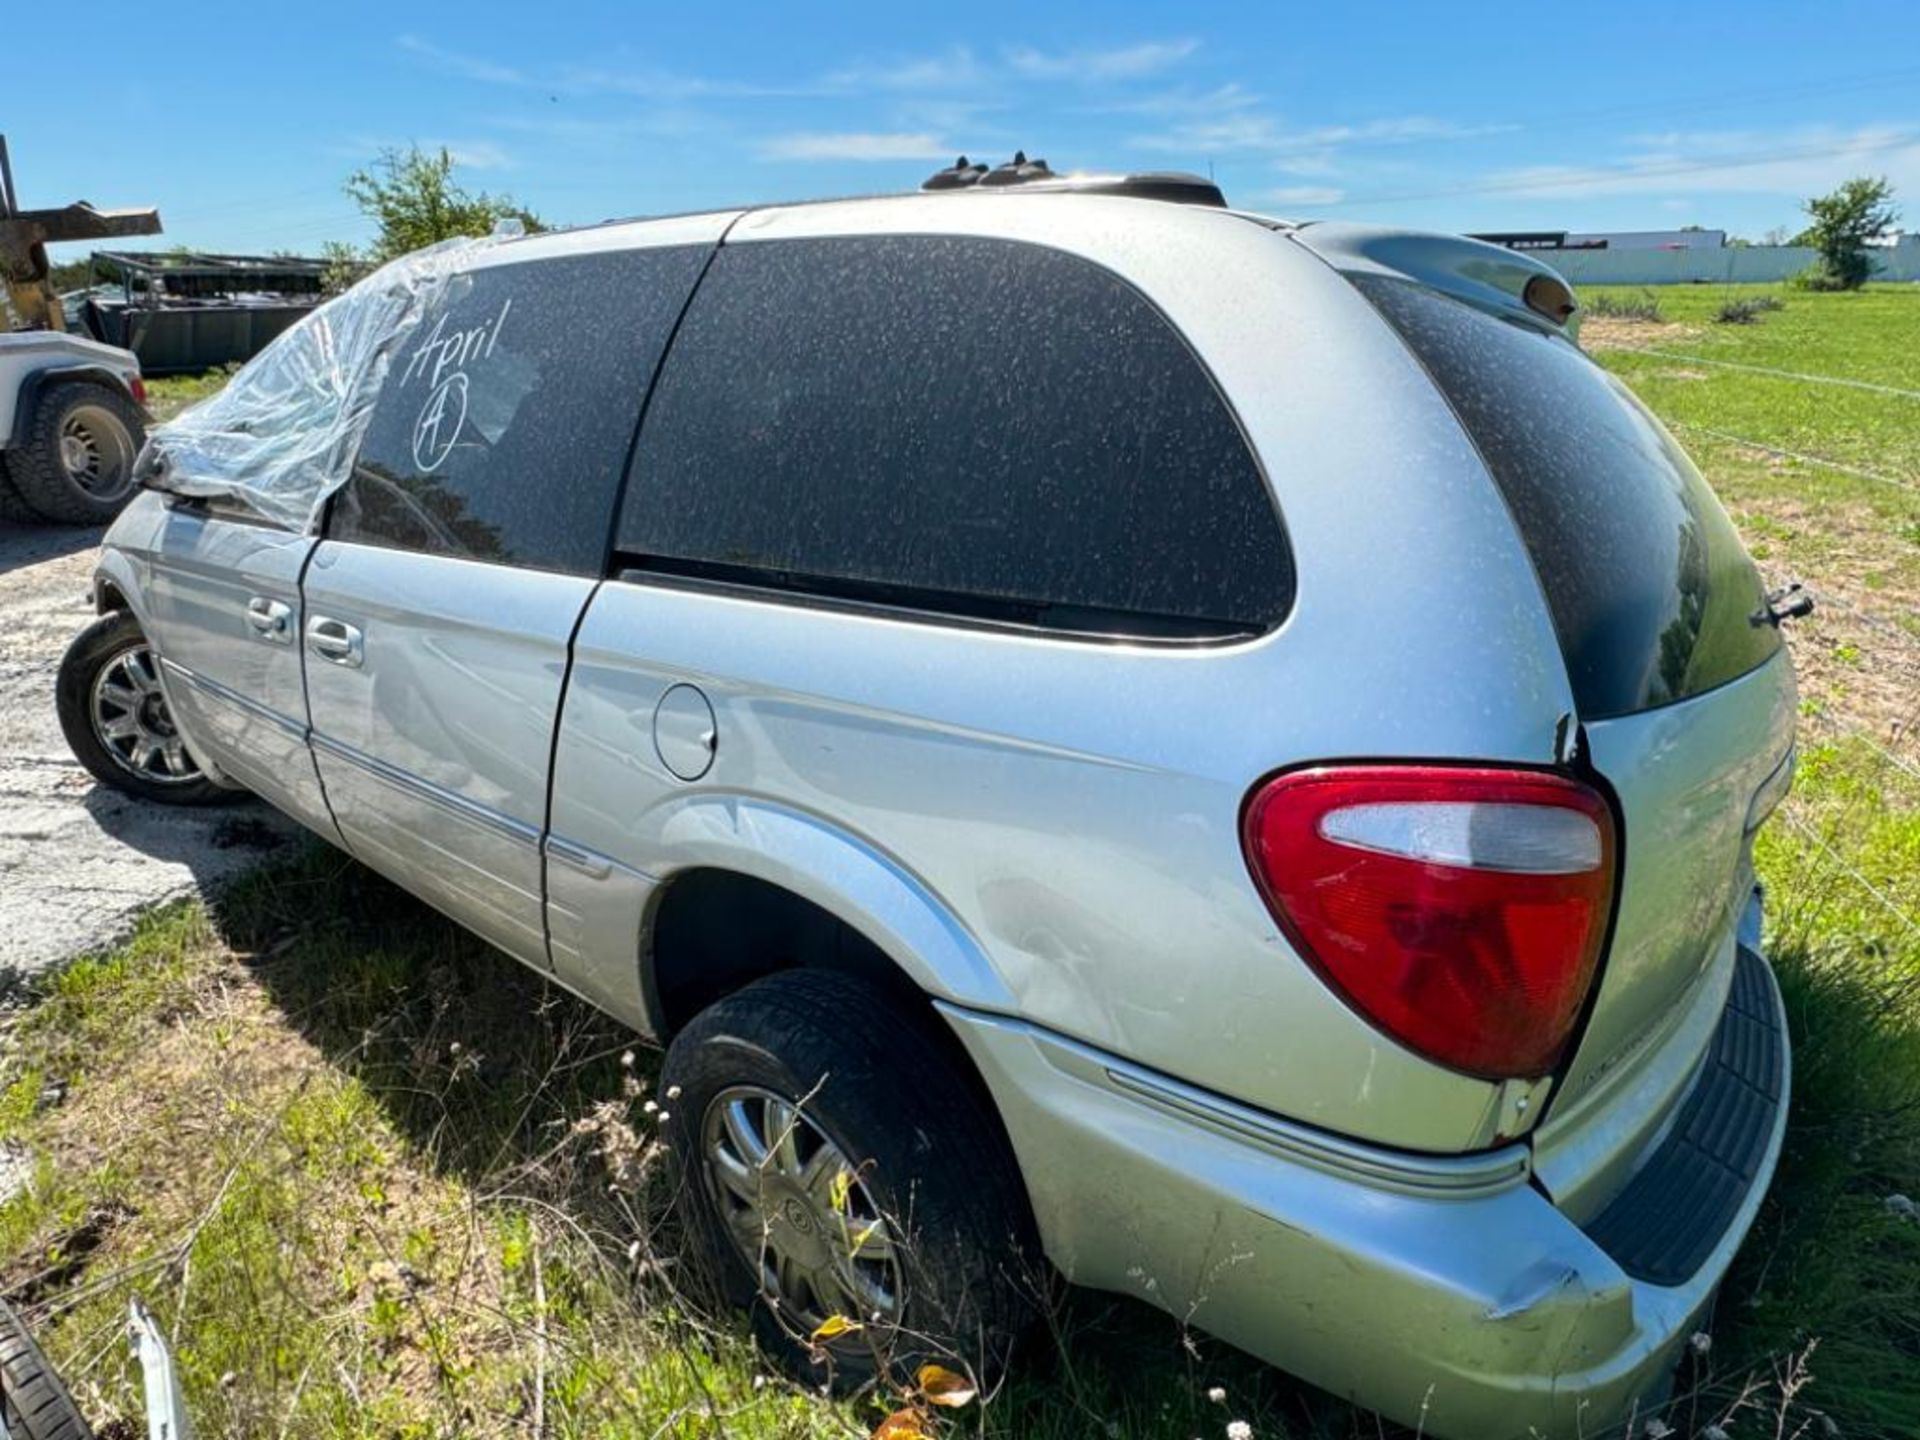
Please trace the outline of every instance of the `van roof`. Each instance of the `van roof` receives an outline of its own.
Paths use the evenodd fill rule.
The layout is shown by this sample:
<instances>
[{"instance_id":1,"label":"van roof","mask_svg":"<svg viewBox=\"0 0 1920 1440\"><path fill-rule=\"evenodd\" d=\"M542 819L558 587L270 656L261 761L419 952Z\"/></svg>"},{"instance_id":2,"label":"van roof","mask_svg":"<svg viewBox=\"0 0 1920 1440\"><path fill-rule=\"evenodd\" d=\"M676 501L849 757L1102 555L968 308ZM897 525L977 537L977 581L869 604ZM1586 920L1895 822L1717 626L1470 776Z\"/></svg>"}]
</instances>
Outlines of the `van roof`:
<instances>
[{"instance_id":1,"label":"van roof","mask_svg":"<svg viewBox=\"0 0 1920 1440\"><path fill-rule=\"evenodd\" d=\"M933 174L915 190L783 200L650 215L622 216L566 228L568 233L621 226L847 204L915 200L930 196L993 195L1103 196L1229 210L1280 228L1292 228L1294 222L1232 210L1219 186L1209 178L1187 171L1104 172L1100 171L1054 172L1041 160L1028 160L1023 152L1016 152L1014 159L992 169L960 155L955 164Z\"/></svg>"}]
</instances>

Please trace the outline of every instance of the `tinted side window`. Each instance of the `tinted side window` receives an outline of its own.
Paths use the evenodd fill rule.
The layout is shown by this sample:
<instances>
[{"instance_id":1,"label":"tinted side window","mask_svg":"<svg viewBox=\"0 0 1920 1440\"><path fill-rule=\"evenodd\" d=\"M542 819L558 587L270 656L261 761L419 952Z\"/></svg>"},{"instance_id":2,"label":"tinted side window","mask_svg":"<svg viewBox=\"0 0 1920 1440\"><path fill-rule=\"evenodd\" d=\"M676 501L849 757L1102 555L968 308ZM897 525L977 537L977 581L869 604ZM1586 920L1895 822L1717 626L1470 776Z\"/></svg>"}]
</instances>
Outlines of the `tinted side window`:
<instances>
[{"instance_id":1,"label":"tinted side window","mask_svg":"<svg viewBox=\"0 0 1920 1440\"><path fill-rule=\"evenodd\" d=\"M1292 559L1264 478L1213 382L1166 319L1132 287L1092 263L1042 247L969 237L865 237L747 243L722 248L695 297L659 379L637 451L616 543L627 565L1073 630L1144 635L1216 635L1266 629L1292 603Z\"/></svg>"},{"instance_id":2,"label":"tinted side window","mask_svg":"<svg viewBox=\"0 0 1920 1440\"><path fill-rule=\"evenodd\" d=\"M1565 339L1501 318L1407 281L1363 275L1354 279L1423 362L1477 444L1511 511L1539 575L1582 718L1599 719L1684 699L1744 674L1781 648L1777 628L1750 620L1763 603L1763 584L1722 507L1683 451L1628 389Z\"/></svg>"},{"instance_id":3,"label":"tinted side window","mask_svg":"<svg viewBox=\"0 0 1920 1440\"><path fill-rule=\"evenodd\" d=\"M684 246L567 257L484 267L458 276L393 357L349 482L335 498L326 531L332 538L586 574L600 573L614 500L645 388L710 247Z\"/></svg>"}]
</instances>

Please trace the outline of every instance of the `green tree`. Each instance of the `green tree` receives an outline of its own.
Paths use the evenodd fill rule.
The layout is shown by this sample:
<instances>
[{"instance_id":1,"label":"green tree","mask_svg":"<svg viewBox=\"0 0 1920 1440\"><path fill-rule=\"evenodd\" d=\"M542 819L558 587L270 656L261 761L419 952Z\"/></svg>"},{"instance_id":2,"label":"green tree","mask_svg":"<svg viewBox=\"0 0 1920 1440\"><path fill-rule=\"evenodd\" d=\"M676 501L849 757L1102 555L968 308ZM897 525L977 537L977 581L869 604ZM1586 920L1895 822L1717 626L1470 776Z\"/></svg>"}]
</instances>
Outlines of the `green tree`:
<instances>
[{"instance_id":1,"label":"green tree","mask_svg":"<svg viewBox=\"0 0 1920 1440\"><path fill-rule=\"evenodd\" d=\"M368 256L381 263L433 243L460 236L485 236L501 219L519 219L530 232L546 228L535 214L508 196L468 192L452 178L453 158L445 147L429 152L414 144L406 149L384 149L371 167L354 172L345 183L345 192L379 229Z\"/></svg>"},{"instance_id":2,"label":"green tree","mask_svg":"<svg viewBox=\"0 0 1920 1440\"><path fill-rule=\"evenodd\" d=\"M1804 207L1812 222L1794 241L1818 249L1821 258L1804 279L1809 288L1829 290L1855 290L1865 283L1873 268L1867 246L1890 230L1900 214L1892 202L1893 189L1886 179L1861 177L1849 180L1829 194L1806 201Z\"/></svg>"}]
</instances>

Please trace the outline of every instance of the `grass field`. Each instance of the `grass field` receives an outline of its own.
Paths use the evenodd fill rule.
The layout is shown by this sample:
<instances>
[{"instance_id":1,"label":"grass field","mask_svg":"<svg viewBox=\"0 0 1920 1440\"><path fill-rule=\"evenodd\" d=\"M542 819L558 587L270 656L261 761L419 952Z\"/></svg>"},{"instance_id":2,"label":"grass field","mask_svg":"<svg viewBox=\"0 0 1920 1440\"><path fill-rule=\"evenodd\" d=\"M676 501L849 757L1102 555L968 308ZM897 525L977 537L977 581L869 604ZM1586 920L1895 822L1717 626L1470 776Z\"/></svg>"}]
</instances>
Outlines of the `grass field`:
<instances>
[{"instance_id":1,"label":"grass field","mask_svg":"<svg viewBox=\"0 0 1920 1440\"><path fill-rule=\"evenodd\" d=\"M97 1420L138 1414L138 1387L120 1333L127 1294L143 1295L174 1339L205 1436L839 1436L866 1433L885 1411L881 1402L831 1403L765 1376L736 1328L710 1329L675 1303L655 1122L646 1113L651 1057L626 1058L628 1036L345 860L316 850L242 883L212 911L185 904L151 915L128 946L74 963L8 1025L0 1068L0 1133L34 1168L27 1192L0 1206L0 1290L26 1306ZM1920 358L1920 286L1841 297L1777 291L1786 307L1747 327L1713 322L1725 291L1702 287L1658 290L1659 322L1594 324L1587 343L1666 418L1710 474L1771 578L1809 583L1821 610L1790 632L1804 691L1800 783L1760 843L1776 955L1796 1036L1796 1096L1783 1173L1723 1294L1711 1336L1667 1422L1676 1434L1920 1436L1920 1225L1888 1200L1920 1194L1920 544L1920 392ZM1263 1437L1376 1437L1378 1422L1127 1301L1076 1295L1013 1388L939 1421L947 1432L1012 1437L1220 1436L1238 1418Z\"/></svg>"}]
</instances>

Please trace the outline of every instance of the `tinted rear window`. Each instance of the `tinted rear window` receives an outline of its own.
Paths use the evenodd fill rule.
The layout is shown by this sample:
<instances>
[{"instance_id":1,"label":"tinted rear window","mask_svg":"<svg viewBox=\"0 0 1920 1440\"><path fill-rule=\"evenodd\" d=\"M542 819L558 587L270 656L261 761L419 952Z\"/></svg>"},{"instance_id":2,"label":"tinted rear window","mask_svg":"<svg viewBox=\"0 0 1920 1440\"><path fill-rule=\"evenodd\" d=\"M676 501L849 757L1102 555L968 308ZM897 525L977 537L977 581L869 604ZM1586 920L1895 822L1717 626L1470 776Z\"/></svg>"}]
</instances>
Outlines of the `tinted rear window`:
<instances>
[{"instance_id":1,"label":"tinted rear window","mask_svg":"<svg viewBox=\"0 0 1920 1440\"><path fill-rule=\"evenodd\" d=\"M1395 327L1437 382L1481 451L1513 514L1545 591L1582 718L1597 719L1678 701L1738 677L1773 656L1781 644L1776 628L1750 620L1764 601L1763 584L1724 511L1690 460L1631 392L1570 342L1403 280L1356 275L1355 283Z\"/></svg>"},{"instance_id":2,"label":"tinted rear window","mask_svg":"<svg viewBox=\"0 0 1920 1440\"><path fill-rule=\"evenodd\" d=\"M1090 262L1047 248L983 238L907 236L772 241L723 247L699 288L662 370L638 445L617 542L624 561L636 568L1070 631L1179 638L1254 632L1278 623L1292 600L1291 556L1264 477L1211 378L1165 317L1129 284Z\"/></svg>"}]
</instances>

